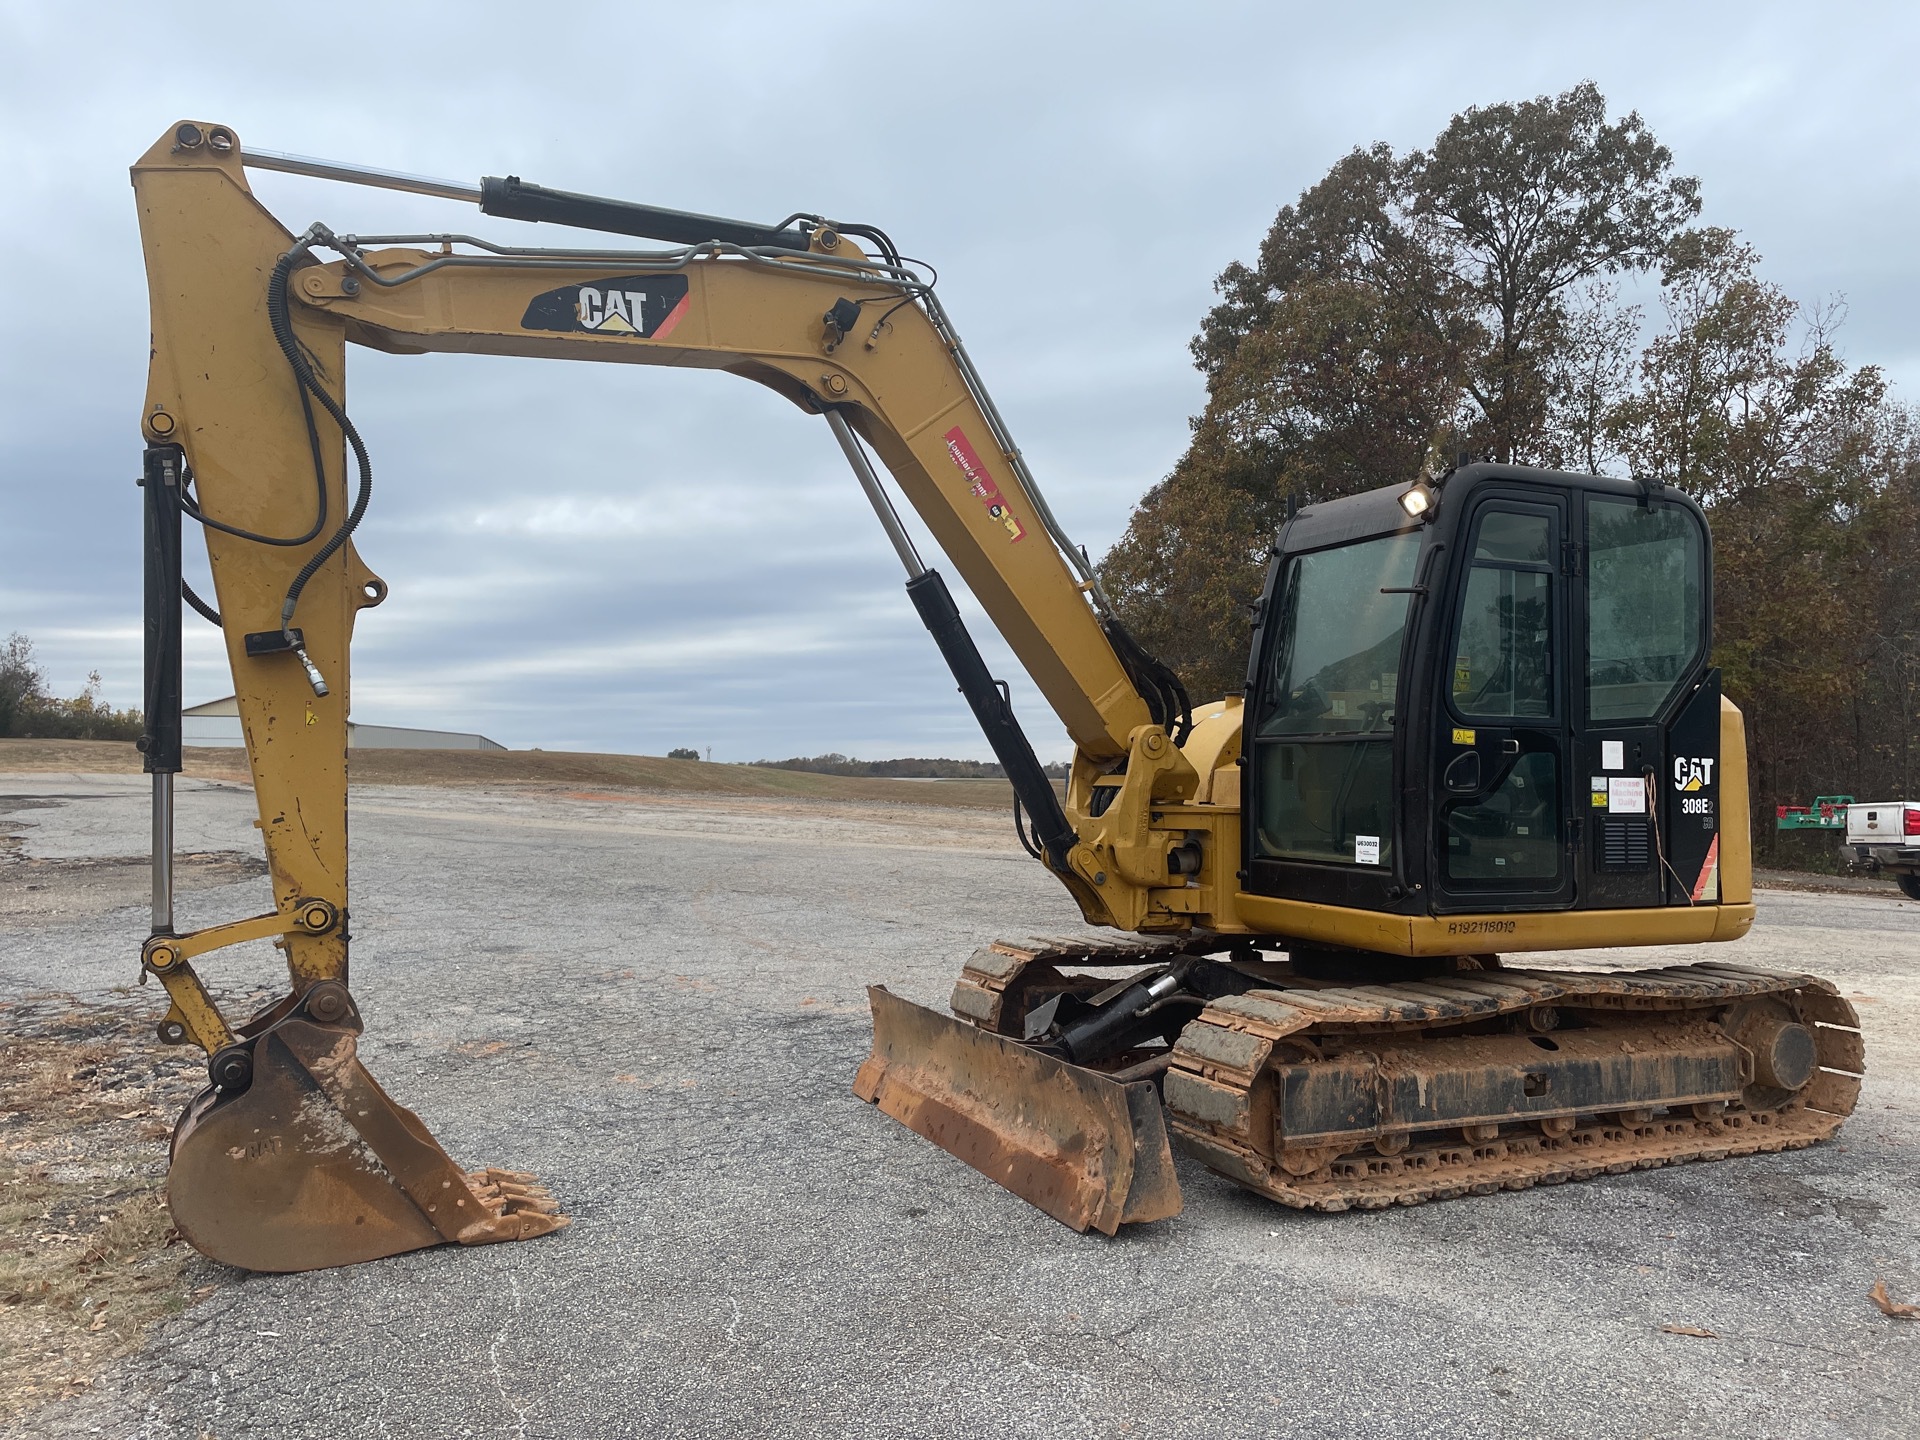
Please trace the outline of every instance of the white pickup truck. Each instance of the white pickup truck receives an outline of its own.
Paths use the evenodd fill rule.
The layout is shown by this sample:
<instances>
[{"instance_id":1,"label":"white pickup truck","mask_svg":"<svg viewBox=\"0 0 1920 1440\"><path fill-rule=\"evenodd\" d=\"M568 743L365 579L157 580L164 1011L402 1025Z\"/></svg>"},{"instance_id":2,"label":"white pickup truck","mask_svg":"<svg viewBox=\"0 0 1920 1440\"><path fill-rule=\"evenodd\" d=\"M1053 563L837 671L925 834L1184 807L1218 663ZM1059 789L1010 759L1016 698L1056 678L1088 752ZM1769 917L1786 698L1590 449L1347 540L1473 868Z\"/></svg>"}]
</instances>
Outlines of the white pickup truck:
<instances>
[{"instance_id":1,"label":"white pickup truck","mask_svg":"<svg viewBox=\"0 0 1920 1440\"><path fill-rule=\"evenodd\" d=\"M1893 801L1877 803L1852 803L1847 806L1846 851L1852 868L1891 873L1906 896L1920 901L1920 801Z\"/></svg>"}]
</instances>

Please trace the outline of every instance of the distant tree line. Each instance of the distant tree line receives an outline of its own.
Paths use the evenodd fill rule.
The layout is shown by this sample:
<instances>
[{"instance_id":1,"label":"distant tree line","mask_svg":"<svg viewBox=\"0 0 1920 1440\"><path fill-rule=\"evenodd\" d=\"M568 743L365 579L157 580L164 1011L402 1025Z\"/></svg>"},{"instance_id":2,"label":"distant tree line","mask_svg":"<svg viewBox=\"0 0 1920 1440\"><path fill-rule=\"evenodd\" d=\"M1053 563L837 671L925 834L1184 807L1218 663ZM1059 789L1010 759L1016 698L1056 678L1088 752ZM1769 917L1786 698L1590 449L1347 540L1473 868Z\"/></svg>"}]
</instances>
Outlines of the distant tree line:
<instances>
[{"instance_id":1,"label":"distant tree line","mask_svg":"<svg viewBox=\"0 0 1920 1440\"><path fill-rule=\"evenodd\" d=\"M67 700L49 694L45 673L34 660L31 640L17 632L10 634L0 654L0 737L114 740L135 740L143 731L142 719L139 710L116 710L99 699L101 676L93 671L80 694Z\"/></svg>"},{"instance_id":2,"label":"distant tree line","mask_svg":"<svg viewBox=\"0 0 1920 1440\"><path fill-rule=\"evenodd\" d=\"M759 760L751 763L758 767L865 778L1005 778L1005 772L997 762L940 758L911 758L864 761L836 753L811 757L799 757L782 760ZM1055 778L1066 778L1069 766L1063 762L1045 766L1046 773Z\"/></svg>"},{"instance_id":3,"label":"distant tree line","mask_svg":"<svg viewBox=\"0 0 1920 1440\"><path fill-rule=\"evenodd\" d=\"M1878 368L1845 364L1834 345L1841 304L1802 305L1761 276L1759 253L1730 229L1697 225L1701 191L1635 114L1609 121L1604 97L1590 82L1559 95L1465 111L1426 150L1356 149L1276 217L1254 263L1229 265L1192 348L1208 397L1176 469L1143 499L1101 569L1134 633L1208 697L1244 684L1249 604L1258 594L1272 537L1288 508L1408 480L1453 452L1580 472L1642 477L1684 489L1707 509L1715 538L1715 651L1728 694L1747 714L1757 842L1773 847L1772 806L1842 791L1883 799L1920 793L1920 415L1892 398ZM1620 276L1658 277L1656 313L1622 301Z\"/></svg>"}]
</instances>

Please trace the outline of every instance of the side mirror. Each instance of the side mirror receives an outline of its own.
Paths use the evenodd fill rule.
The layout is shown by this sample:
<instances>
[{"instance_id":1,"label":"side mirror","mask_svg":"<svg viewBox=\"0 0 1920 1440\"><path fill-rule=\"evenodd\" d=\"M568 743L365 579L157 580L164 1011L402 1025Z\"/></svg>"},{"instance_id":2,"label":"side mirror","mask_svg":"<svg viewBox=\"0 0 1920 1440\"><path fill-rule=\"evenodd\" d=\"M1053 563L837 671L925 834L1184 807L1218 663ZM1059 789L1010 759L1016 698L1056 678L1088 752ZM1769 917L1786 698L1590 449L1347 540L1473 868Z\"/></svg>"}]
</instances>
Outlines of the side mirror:
<instances>
[{"instance_id":1,"label":"side mirror","mask_svg":"<svg viewBox=\"0 0 1920 1440\"><path fill-rule=\"evenodd\" d=\"M1481 757L1477 750L1468 750L1456 756L1444 772L1443 783L1446 790L1453 794L1478 794L1482 787Z\"/></svg>"}]
</instances>

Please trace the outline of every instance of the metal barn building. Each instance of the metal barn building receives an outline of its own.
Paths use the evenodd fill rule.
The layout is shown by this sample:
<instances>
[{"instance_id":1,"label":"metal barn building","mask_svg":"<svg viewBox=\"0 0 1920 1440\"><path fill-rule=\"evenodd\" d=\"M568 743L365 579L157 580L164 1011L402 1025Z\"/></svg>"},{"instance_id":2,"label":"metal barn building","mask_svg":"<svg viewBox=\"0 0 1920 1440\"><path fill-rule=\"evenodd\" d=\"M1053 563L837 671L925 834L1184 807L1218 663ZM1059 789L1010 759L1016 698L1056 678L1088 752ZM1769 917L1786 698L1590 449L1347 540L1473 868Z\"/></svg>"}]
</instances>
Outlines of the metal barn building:
<instances>
[{"instance_id":1,"label":"metal barn building","mask_svg":"<svg viewBox=\"0 0 1920 1440\"><path fill-rule=\"evenodd\" d=\"M377 749L422 749L503 751L508 748L480 734L347 722L348 748ZM231 696L182 709L182 740L186 746L238 748L244 744L236 697Z\"/></svg>"}]
</instances>

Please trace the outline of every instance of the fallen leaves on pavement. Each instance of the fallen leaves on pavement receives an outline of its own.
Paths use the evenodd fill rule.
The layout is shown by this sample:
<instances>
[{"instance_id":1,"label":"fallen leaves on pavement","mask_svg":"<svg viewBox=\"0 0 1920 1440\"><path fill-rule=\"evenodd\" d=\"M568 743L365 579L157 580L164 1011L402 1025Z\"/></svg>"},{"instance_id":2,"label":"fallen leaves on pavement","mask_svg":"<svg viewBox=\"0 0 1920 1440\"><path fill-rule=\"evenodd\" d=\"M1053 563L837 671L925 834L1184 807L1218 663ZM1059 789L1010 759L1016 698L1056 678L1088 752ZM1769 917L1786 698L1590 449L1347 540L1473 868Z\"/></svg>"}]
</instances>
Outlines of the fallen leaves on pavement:
<instances>
[{"instance_id":1,"label":"fallen leaves on pavement","mask_svg":"<svg viewBox=\"0 0 1920 1440\"><path fill-rule=\"evenodd\" d=\"M1920 1319L1920 1305L1893 1301L1884 1280L1876 1280L1868 1296L1878 1309L1885 1315L1891 1318L1910 1320Z\"/></svg>"}]
</instances>

